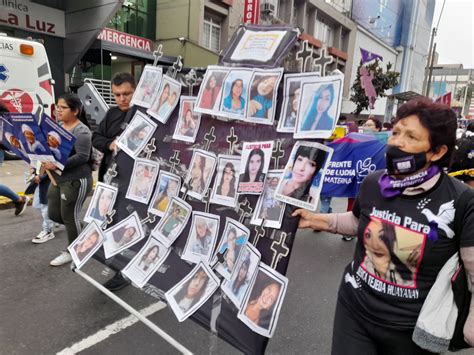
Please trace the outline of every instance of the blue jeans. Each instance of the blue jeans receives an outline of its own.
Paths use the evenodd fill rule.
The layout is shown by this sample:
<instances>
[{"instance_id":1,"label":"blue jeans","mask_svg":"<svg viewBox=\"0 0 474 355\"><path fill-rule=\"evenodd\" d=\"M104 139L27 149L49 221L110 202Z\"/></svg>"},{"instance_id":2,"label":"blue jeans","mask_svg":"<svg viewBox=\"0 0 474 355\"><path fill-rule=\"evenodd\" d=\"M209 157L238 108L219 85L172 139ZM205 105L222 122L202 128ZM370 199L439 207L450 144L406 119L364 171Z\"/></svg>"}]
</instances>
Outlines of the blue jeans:
<instances>
[{"instance_id":1,"label":"blue jeans","mask_svg":"<svg viewBox=\"0 0 474 355\"><path fill-rule=\"evenodd\" d=\"M52 233L54 226L54 222L49 218L48 213L48 206L47 204L43 204L40 202L39 191L39 187L37 187L34 193L33 202L32 206L40 211L43 219L42 226L42 230L48 233Z\"/></svg>"},{"instance_id":2,"label":"blue jeans","mask_svg":"<svg viewBox=\"0 0 474 355\"><path fill-rule=\"evenodd\" d=\"M19 195L18 195L7 186L6 185L0 184L0 196L4 196L10 199L15 203L20 202L21 199Z\"/></svg>"},{"instance_id":3,"label":"blue jeans","mask_svg":"<svg viewBox=\"0 0 474 355\"><path fill-rule=\"evenodd\" d=\"M320 209L320 213L332 213L332 209L330 205L331 203L332 197L321 195L320 198L321 204Z\"/></svg>"}]
</instances>

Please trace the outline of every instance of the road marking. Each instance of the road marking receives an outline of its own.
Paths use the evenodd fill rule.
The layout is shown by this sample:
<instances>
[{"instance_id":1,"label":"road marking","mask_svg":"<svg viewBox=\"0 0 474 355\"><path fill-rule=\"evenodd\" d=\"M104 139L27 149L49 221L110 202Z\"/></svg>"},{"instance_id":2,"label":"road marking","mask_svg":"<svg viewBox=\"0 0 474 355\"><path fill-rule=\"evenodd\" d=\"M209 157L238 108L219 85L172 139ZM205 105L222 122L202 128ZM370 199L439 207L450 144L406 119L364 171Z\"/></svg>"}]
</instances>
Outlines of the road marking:
<instances>
[{"instance_id":1,"label":"road marking","mask_svg":"<svg viewBox=\"0 0 474 355\"><path fill-rule=\"evenodd\" d=\"M69 347L62 350L57 353L57 355L68 355L75 354L79 352L89 348L103 341L112 335L116 334L140 321L134 316L130 315L107 326L96 333L86 338L85 338ZM140 312L143 316L148 317L154 313L159 311L166 307L166 303L160 301L140 310Z\"/></svg>"}]
</instances>

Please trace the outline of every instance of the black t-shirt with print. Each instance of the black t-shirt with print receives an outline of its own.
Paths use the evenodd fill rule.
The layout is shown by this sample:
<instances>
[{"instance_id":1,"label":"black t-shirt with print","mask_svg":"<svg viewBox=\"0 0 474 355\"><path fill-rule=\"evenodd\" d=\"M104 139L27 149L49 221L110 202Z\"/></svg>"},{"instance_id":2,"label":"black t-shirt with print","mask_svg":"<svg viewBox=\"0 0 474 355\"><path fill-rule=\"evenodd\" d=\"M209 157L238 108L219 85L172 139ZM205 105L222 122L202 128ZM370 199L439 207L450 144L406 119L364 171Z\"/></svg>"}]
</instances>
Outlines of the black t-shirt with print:
<instances>
[{"instance_id":1,"label":"black t-shirt with print","mask_svg":"<svg viewBox=\"0 0 474 355\"><path fill-rule=\"evenodd\" d=\"M434 187L428 191L415 196L400 195L390 199L382 197L378 184L378 179L383 171L378 171L368 176L362 184L359 195L354 203L353 214L359 219L357 243L353 262L346 267L339 293L341 301L369 322L399 329L413 328L424 301L440 270L448 259L456 252L458 236L454 236L455 201L467 186L443 173ZM474 199L468 203L464 217L461 239L461 246L474 246Z\"/></svg>"}]
</instances>

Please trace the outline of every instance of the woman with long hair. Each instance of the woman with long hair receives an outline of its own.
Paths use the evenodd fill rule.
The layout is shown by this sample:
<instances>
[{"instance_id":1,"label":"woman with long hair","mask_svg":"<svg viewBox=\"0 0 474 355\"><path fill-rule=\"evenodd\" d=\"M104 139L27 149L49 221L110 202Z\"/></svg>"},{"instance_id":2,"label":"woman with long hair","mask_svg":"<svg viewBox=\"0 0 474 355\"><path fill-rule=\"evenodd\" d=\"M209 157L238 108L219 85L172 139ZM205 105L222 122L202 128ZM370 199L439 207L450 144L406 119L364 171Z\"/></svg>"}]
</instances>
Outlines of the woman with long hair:
<instances>
[{"instance_id":1,"label":"woman with long hair","mask_svg":"<svg viewBox=\"0 0 474 355\"><path fill-rule=\"evenodd\" d=\"M240 182L263 182L265 178L265 174L263 172L265 156L264 152L259 148L254 148L250 153L246 165L245 172L241 177Z\"/></svg>"},{"instance_id":2,"label":"woman with long hair","mask_svg":"<svg viewBox=\"0 0 474 355\"><path fill-rule=\"evenodd\" d=\"M196 154L193 165L191 169L190 185L190 189L195 192L200 193L204 191L205 185L204 175L206 163L206 159L202 155Z\"/></svg>"},{"instance_id":3,"label":"woman with long hair","mask_svg":"<svg viewBox=\"0 0 474 355\"><path fill-rule=\"evenodd\" d=\"M159 247L158 245L154 245L148 249L142 256L138 265L144 272L147 272L149 268L154 266L159 258Z\"/></svg>"},{"instance_id":4,"label":"woman with long hair","mask_svg":"<svg viewBox=\"0 0 474 355\"><path fill-rule=\"evenodd\" d=\"M207 256L210 250L212 241L212 231L210 226L210 222L201 217L197 217L195 224L195 240L191 250L194 253L199 254L203 256Z\"/></svg>"},{"instance_id":5,"label":"woman with long hair","mask_svg":"<svg viewBox=\"0 0 474 355\"><path fill-rule=\"evenodd\" d=\"M183 119L184 122L182 124L179 130L179 133L184 136L191 137L193 137L196 129L196 123L194 119L192 110L188 108L185 112Z\"/></svg>"},{"instance_id":6,"label":"woman with long hair","mask_svg":"<svg viewBox=\"0 0 474 355\"><path fill-rule=\"evenodd\" d=\"M279 283L265 275L259 274L256 279L255 284L250 295L248 303L244 313L248 319L257 325L263 328L268 329L275 304L278 299L280 293L281 287Z\"/></svg>"},{"instance_id":7,"label":"woman with long hair","mask_svg":"<svg viewBox=\"0 0 474 355\"><path fill-rule=\"evenodd\" d=\"M229 94L223 101L223 107L225 111L231 112L239 114L243 114L245 106L245 100L242 96L243 90L243 79L237 79L232 82Z\"/></svg>"},{"instance_id":8,"label":"woman with long hair","mask_svg":"<svg viewBox=\"0 0 474 355\"><path fill-rule=\"evenodd\" d=\"M232 284L232 291L235 296L240 300L241 300L246 289L246 287L249 283L249 273L250 261L250 257L248 254L247 256L243 261Z\"/></svg>"},{"instance_id":9,"label":"woman with long hair","mask_svg":"<svg viewBox=\"0 0 474 355\"><path fill-rule=\"evenodd\" d=\"M95 230L90 234L81 242L76 245L75 245L74 249L79 261L82 261L94 248L97 244L99 240L99 233Z\"/></svg>"},{"instance_id":10,"label":"woman with long hair","mask_svg":"<svg viewBox=\"0 0 474 355\"><path fill-rule=\"evenodd\" d=\"M221 180L217 188L216 193L218 195L229 197L235 197L235 180L236 182L235 173L235 168L233 163L227 162L223 170Z\"/></svg>"},{"instance_id":11,"label":"woman with long hair","mask_svg":"<svg viewBox=\"0 0 474 355\"><path fill-rule=\"evenodd\" d=\"M200 103L200 107L204 109L211 109L213 108L220 91L222 79L221 78L219 84L217 75L214 73L210 75L210 76L206 83L201 99Z\"/></svg>"},{"instance_id":12,"label":"woman with long hair","mask_svg":"<svg viewBox=\"0 0 474 355\"><path fill-rule=\"evenodd\" d=\"M175 297L176 302L183 312L186 312L199 302L204 294L209 280L208 276L204 270L198 270L193 276L180 290Z\"/></svg>"},{"instance_id":13,"label":"woman with long hair","mask_svg":"<svg viewBox=\"0 0 474 355\"><path fill-rule=\"evenodd\" d=\"M321 86L315 93L313 96L308 109L303 118L300 130L303 131L328 130L332 130L334 122L334 117L329 116L328 112L332 105L334 100L334 88L332 84L327 84Z\"/></svg>"}]
</instances>

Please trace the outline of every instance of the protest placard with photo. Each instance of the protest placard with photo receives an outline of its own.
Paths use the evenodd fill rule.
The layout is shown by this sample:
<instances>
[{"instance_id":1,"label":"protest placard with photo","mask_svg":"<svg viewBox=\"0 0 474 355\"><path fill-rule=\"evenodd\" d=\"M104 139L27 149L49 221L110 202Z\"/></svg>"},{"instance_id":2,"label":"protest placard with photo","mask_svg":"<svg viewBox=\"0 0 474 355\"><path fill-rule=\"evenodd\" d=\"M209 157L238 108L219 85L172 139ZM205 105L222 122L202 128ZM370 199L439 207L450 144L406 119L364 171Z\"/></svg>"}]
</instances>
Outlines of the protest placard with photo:
<instances>
[{"instance_id":1,"label":"protest placard with photo","mask_svg":"<svg viewBox=\"0 0 474 355\"><path fill-rule=\"evenodd\" d=\"M200 200L201 200L208 189L214 173L217 159L214 153L198 149L194 149L191 161L185 181L185 183L189 186L188 195ZM184 186L181 190L184 191Z\"/></svg>"},{"instance_id":2,"label":"protest placard with photo","mask_svg":"<svg viewBox=\"0 0 474 355\"><path fill-rule=\"evenodd\" d=\"M207 70L202 82L197 99L197 104L194 111L212 115L218 114L219 110L219 106L221 99L223 84L226 77L229 71L227 68L218 66L208 66Z\"/></svg>"},{"instance_id":3,"label":"protest placard with photo","mask_svg":"<svg viewBox=\"0 0 474 355\"><path fill-rule=\"evenodd\" d=\"M101 182L97 182L95 188L94 193L92 197L84 218L84 221L88 223L95 221L99 224L103 223L106 219L108 213L113 209L118 192L118 188Z\"/></svg>"},{"instance_id":4,"label":"protest placard with photo","mask_svg":"<svg viewBox=\"0 0 474 355\"><path fill-rule=\"evenodd\" d=\"M126 198L139 202L143 203L148 204L150 198L152 194L158 174L159 168L158 162L146 159L136 159L130 181L127 191Z\"/></svg>"},{"instance_id":5,"label":"protest placard with photo","mask_svg":"<svg viewBox=\"0 0 474 355\"><path fill-rule=\"evenodd\" d=\"M195 112L195 108L196 98L189 96L182 96L180 99L180 106L178 119L173 136L173 139L179 140L187 142L194 143L196 137L199 130L201 118L201 114Z\"/></svg>"},{"instance_id":6,"label":"protest placard with photo","mask_svg":"<svg viewBox=\"0 0 474 355\"><path fill-rule=\"evenodd\" d=\"M70 254L77 269L80 269L101 246L105 239L104 235L99 225L93 221L93 222L87 225L76 239L68 246L68 250Z\"/></svg>"},{"instance_id":7,"label":"protest placard with photo","mask_svg":"<svg viewBox=\"0 0 474 355\"><path fill-rule=\"evenodd\" d=\"M157 123L141 112L137 110L128 126L122 133L117 140L116 145L126 153L133 158L138 156L156 130Z\"/></svg>"},{"instance_id":8,"label":"protest placard with photo","mask_svg":"<svg viewBox=\"0 0 474 355\"><path fill-rule=\"evenodd\" d=\"M2 141L6 148L12 151L17 156L29 164L32 163L23 145L19 139L15 135L13 128L13 126L9 121L6 116L4 117L0 117L0 120L3 124L3 139Z\"/></svg>"},{"instance_id":9,"label":"protest placard with photo","mask_svg":"<svg viewBox=\"0 0 474 355\"><path fill-rule=\"evenodd\" d=\"M240 170L240 156L222 155L218 155L217 172L212 188L210 201L213 203L231 207L235 207L237 200L237 190L238 180L237 176Z\"/></svg>"},{"instance_id":10,"label":"protest placard with photo","mask_svg":"<svg viewBox=\"0 0 474 355\"><path fill-rule=\"evenodd\" d=\"M104 249L105 257L107 259L117 254L130 247L145 237L141 222L137 212L133 212L133 213L113 226L104 231L105 236L105 240L103 245Z\"/></svg>"},{"instance_id":11,"label":"protest placard with photo","mask_svg":"<svg viewBox=\"0 0 474 355\"><path fill-rule=\"evenodd\" d=\"M181 185L181 178L177 175L161 170L160 170L158 178L157 187L155 190L155 193L148 208L149 212L161 217L163 216L172 197L177 196L179 192Z\"/></svg>"},{"instance_id":12,"label":"protest placard with photo","mask_svg":"<svg viewBox=\"0 0 474 355\"><path fill-rule=\"evenodd\" d=\"M150 65L146 65L144 68L140 78L140 80L133 95L130 105L139 105L143 107L148 108L151 106L152 100L156 95L158 90L159 90L162 77L163 76L161 67Z\"/></svg>"},{"instance_id":13,"label":"protest placard with photo","mask_svg":"<svg viewBox=\"0 0 474 355\"><path fill-rule=\"evenodd\" d=\"M146 112L160 122L165 124L168 120L172 112L175 108L179 102L181 91L181 84L177 81L168 76L164 75L162 79L161 85L156 95L153 99L152 103L150 107Z\"/></svg>"},{"instance_id":14,"label":"protest placard with photo","mask_svg":"<svg viewBox=\"0 0 474 355\"><path fill-rule=\"evenodd\" d=\"M244 142L243 145L241 159L238 188L237 192L240 194L260 194L262 193L266 175L267 174L271 158L274 141L267 141L265 142Z\"/></svg>"},{"instance_id":15,"label":"protest placard with photo","mask_svg":"<svg viewBox=\"0 0 474 355\"><path fill-rule=\"evenodd\" d=\"M217 215L206 213L193 211L192 216L192 222L188 238L181 258L188 261L195 263L202 261L206 263L209 263L215 246L219 229L220 217Z\"/></svg>"}]
</instances>

